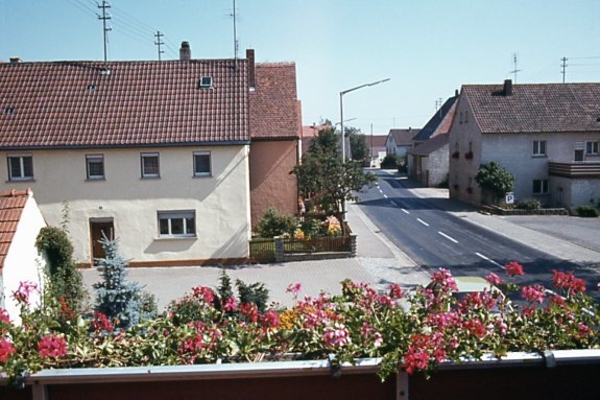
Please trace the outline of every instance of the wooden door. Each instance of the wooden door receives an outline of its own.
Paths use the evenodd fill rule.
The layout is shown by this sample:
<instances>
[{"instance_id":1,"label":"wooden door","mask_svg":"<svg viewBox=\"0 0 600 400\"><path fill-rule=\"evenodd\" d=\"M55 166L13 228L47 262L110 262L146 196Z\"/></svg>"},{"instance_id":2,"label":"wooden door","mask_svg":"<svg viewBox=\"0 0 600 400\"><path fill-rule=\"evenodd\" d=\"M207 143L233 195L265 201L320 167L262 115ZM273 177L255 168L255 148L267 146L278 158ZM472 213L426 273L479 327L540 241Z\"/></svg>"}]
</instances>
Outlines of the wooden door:
<instances>
[{"instance_id":1,"label":"wooden door","mask_svg":"<svg viewBox=\"0 0 600 400\"><path fill-rule=\"evenodd\" d=\"M100 241L105 237L109 239L114 239L114 225L112 220L108 221L90 221L90 227L92 246L92 252L93 264L97 264L96 260L100 258L104 258L105 254L104 250Z\"/></svg>"}]
</instances>

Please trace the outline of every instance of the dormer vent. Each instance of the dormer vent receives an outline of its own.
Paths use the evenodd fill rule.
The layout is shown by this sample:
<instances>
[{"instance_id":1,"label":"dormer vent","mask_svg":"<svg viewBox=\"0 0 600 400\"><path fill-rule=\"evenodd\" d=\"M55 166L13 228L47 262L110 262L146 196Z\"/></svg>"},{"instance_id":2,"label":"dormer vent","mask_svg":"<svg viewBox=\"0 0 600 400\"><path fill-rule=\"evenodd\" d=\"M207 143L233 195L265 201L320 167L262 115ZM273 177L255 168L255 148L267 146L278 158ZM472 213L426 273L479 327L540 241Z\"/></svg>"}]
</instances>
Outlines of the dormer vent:
<instances>
[{"instance_id":1,"label":"dormer vent","mask_svg":"<svg viewBox=\"0 0 600 400\"><path fill-rule=\"evenodd\" d=\"M87 90L90 91L96 91L98 89L97 85L93 84L90 84L87 86Z\"/></svg>"},{"instance_id":2,"label":"dormer vent","mask_svg":"<svg viewBox=\"0 0 600 400\"><path fill-rule=\"evenodd\" d=\"M203 89L213 89L213 81L212 76L203 76L200 80L198 84L198 88Z\"/></svg>"},{"instance_id":3,"label":"dormer vent","mask_svg":"<svg viewBox=\"0 0 600 400\"><path fill-rule=\"evenodd\" d=\"M15 114L15 109L12 107L6 107L4 110L4 114L8 115L12 115Z\"/></svg>"}]
</instances>

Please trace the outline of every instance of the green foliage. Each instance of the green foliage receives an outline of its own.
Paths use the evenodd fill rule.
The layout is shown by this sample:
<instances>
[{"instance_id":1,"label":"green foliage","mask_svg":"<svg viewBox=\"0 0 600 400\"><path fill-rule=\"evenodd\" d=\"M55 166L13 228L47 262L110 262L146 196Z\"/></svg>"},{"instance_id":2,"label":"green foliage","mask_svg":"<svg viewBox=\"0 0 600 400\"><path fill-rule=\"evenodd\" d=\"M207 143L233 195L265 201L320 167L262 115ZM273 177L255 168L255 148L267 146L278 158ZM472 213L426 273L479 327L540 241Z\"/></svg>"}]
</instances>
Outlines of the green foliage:
<instances>
[{"instance_id":1,"label":"green foliage","mask_svg":"<svg viewBox=\"0 0 600 400\"><path fill-rule=\"evenodd\" d=\"M587 205L581 205L576 208L577 215L581 217L598 217L599 215L598 209L596 207Z\"/></svg>"},{"instance_id":2,"label":"green foliage","mask_svg":"<svg viewBox=\"0 0 600 400\"><path fill-rule=\"evenodd\" d=\"M47 297L60 302L62 307L69 310L73 313L80 313L83 309L87 294L83 284L83 278L80 272L76 267L72 257L73 255L73 246L65 231L57 227L44 227L40 231L36 239L36 246L39 251L45 254L48 262L48 276L49 280L47 290Z\"/></svg>"},{"instance_id":3,"label":"green foliage","mask_svg":"<svg viewBox=\"0 0 600 400\"><path fill-rule=\"evenodd\" d=\"M485 165L481 165L477 174L475 180L485 192L491 193L494 198L495 203L499 199L503 198L506 193L512 191L514 187L514 176L508 171L495 162L493 161Z\"/></svg>"},{"instance_id":4,"label":"green foliage","mask_svg":"<svg viewBox=\"0 0 600 400\"><path fill-rule=\"evenodd\" d=\"M285 213L281 213L273 207L269 207L258 223L255 231L262 237L269 238L286 234L292 235L297 225L297 219L291 215Z\"/></svg>"},{"instance_id":5,"label":"green foliage","mask_svg":"<svg viewBox=\"0 0 600 400\"><path fill-rule=\"evenodd\" d=\"M269 296L269 292L263 283L255 282L257 283L247 284L242 281L238 279L236 281L236 285L238 290L239 298L239 302L242 304L252 304L256 305L259 313L264 313L267 309Z\"/></svg>"},{"instance_id":6,"label":"green foliage","mask_svg":"<svg viewBox=\"0 0 600 400\"><path fill-rule=\"evenodd\" d=\"M398 155L394 154L387 154L381 163L381 169L395 169L399 167L400 163L400 158Z\"/></svg>"},{"instance_id":7,"label":"green foliage","mask_svg":"<svg viewBox=\"0 0 600 400\"><path fill-rule=\"evenodd\" d=\"M538 210L542 208L542 204L539 200L535 199L526 199L524 200L519 202L516 206L517 209L530 210Z\"/></svg>"},{"instance_id":8,"label":"green foliage","mask_svg":"<svg viewBox=\"0 0 600 400\"><path fill-rule=\"evenodd\" d=\"M95 311L103 314L111 320L112 320L115 326L127 329L137 324L143 316L144 304L144 299L148 297L143 295L140 284L127 282L127 275L126 271L127 263L118 252L118 241L115 239L111 240L105 237L100 242L105 252L105 257L99 260L97 268L101 271L102 281L92 285L97 291L96 296Z\"/></svg>"},{"instance_id":9,"label":"green foliage","mask_svg":"<svg viewBox=\"0 0 600 400\"><path fill-rule=\"evenodd\" d=\"M361 133L359 129L349 127L345 129L346 135L349 139L352 160L356 161L361 162L369 161L370 157L370 148L367 142L367 136Z\"/></svg>"},{"instance_id":10,"label":"green foliage","mask_svg":"<svg viewBox=\"0 0 600 400\"><path fill-rule=\"evenodd\" d=\"M375 175L363 171L361 164L351 161L342 162L337 139L332 128L328 128L320 131L317 137L312 140L310 151L303 156L302 163L294 168L292 173L296 175L300 193L304 199L310 199L321 211L340 215L344 201L355 199L354 192L361 192L365 187L373 184L377 179Z\"/></svg>"}]
</instances>

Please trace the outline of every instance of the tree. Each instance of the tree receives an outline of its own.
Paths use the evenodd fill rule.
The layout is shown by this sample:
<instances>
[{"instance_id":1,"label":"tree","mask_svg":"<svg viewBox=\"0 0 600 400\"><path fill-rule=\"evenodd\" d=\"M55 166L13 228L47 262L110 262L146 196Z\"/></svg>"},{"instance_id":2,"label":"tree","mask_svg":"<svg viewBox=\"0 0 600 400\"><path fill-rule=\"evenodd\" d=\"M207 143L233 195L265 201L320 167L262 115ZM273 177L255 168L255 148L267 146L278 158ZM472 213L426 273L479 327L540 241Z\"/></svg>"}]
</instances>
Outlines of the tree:
<instances>
[{"instance_id":1,"label":"tree","mask_svg":"<svg viewBox=\"0 0 600 400\"><path fill-rule=\"evenodd\" d=\"M93 285L97 291L95 311L102 313L114 321L115 325L122 328L127 329L137 324L141 317L142 303L142 292L139 284L127 282L127 274L125 270L127 263L118 253L118 241L103 237L100 242L105 252L105 258L100 259L98 264L103 280Z\"/></svg>"},{"instance_id":2,"label":"tree","mask_svg":"<svg viewBox=\"0 0 600 400\"><path fill-rule=\"evenodd\" d=\"M67 314L71 314L75 315L83 310L83 305L87 294L83 285L83 279L81 273L76 267L73 257L73 246L65 230L58 227L44 227L40 231L36 239L36 246L38 250L46 255L49 264L48 273L49 280L47 297L59 301L63 310L63 317Z\"/></svg>"},{"instance_id":3,"label":"tree","mask_svg":"<svg viewBox=\"0 0 600 400\"><path fill-rule=\"evenodd\" d=\"M507 170L495 162L493 161L485 165L481 165L475 179L484 192L490 193L492 195L493 203L496 203L499 199L504 197L506 193L512 191L514 187L514 176Z\"/></svg>"},{"instance_id":4,"label":"tree","mask_svg":"<svg viewBox=\"0 0 600 400\"><path fill-rule=\"evenodd\" d=\"M369 161L370 157L370 149L367 143L367 139L366 135L362 134L359 129L350 127L345 129L346 134L349 138L351 153L351 157L353 161L362 162Z\"/></svg>"},{"instance_id":5,"label":"tree","mask_svg":"<svg viewBox=\"0 0 600 400\"><path fill-rule=\"evenodd\" d=\"M350 160L342 162L337 138L332 127L320 131L316 137L311 141L310 151L303 156L301 164L295 167L292 172L297 178L299 190L304 199L310 199L325 212L334 214L339 220L343 220L345 202L356 198L353 192L361 192L365 186L372 185L377 179L375 175L364 172L360 164Z\"/></svg>"}]
</instances>

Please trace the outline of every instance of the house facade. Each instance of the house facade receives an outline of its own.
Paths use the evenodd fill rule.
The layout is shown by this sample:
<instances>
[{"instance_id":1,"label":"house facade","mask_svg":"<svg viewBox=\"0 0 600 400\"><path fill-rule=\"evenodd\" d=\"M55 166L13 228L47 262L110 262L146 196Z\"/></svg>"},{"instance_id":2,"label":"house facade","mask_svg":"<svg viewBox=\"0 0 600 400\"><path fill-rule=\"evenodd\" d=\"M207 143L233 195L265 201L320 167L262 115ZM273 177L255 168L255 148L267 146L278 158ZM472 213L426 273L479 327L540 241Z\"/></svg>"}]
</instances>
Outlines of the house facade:
<instances>
[{"instance_id":1,"label":"house facade","mask_svg":"<svg viewBox=\"0 0 600 400\"><path fill-rule=\"evenodd\" d=\"M186 265L220 262L235 262L247 259L250 234L249 101L248 60L191 60L188 47L181 60L154 62L80 62L10 63L0 64L0 159L1 190L32 188L49 225L58 226L63 219L62 210L68 205L67 220L76 261L83 265L92 265L95 259L104 255L98 242L104 235L118 238L122 255L133 265L155 266Z\"/></svg>"},{"instance_id":2,"label":"house facade","mask_svg":"<svg viewBox=\"0 0 600 400\"><path fill-rule=\"evenodd\" d=\"M370 167L376 168L380 168L381 163L387 154L386 147L387 135L366 135L367 140L367 144L369 148L370 156Z\"/></svg>"},{"instance_id":3,"label":"house facade","mask_svg":"<svg viewBox=\"0 0 600 400\"><path fill-rule=\"evenodd\" d=\"M256 63L255 68L254 79L251 78L250 105L250 187L252 228L256 226L269 207L273 207L282 212L293 215L297 214L298 194L296 177L290 173L300 159L302 129L300 111L300 104L297 98L295 63ZM252 61L255 55L250 50L247 58Z\"/></svg>"},{"instance_id":4,"label":"house facade","mask_svg":"<svg viewBox=\"0 0 600 400\"><path fill-rule=\"evenodd\" d=\"M406 129L390 129L390 130L387 136L386 145L386 151L388 155L396 155L400 157L404 157L407 155L408 151L413 145L413 137L419 133L419 130L410 128Z\"/></svg>"},{"instance_id":5,"label":"house facade","mask_svg":"<svg viewBox=\"0 0 600 400\"><path fill-rule=\"evenodd\" d=\"M20 323L20 307L13 297L13 293L18 291L22 283L30 283L35 285L37 289L31 290L29 300L32 305L39 304L44 285L44 272L46 264L45 258L38 251L35 244L39 231L47 225L30 190L12 190L0 193L0 308L6 309L11 320L16 323Z\"/></svg>"},{"instance_id":6,"label":"house facade","mask_svg":"<svg viewBox=\"0 0 600 400\"><path fill-rule=\"evenodd\" d=\"M515 176L514 196L517 202L529 199L536 199L546 205L574 208L580 205L597 205L600 198L600 110L600 83L591 83L514 85L508 80L502 85L466 85L462 87L456 110L456 116L449 134L450 157L450 196L474 204L480 204L484 201L481 190L474 180L480 165L495 161Z\"/></svg>"}]
</instances>

